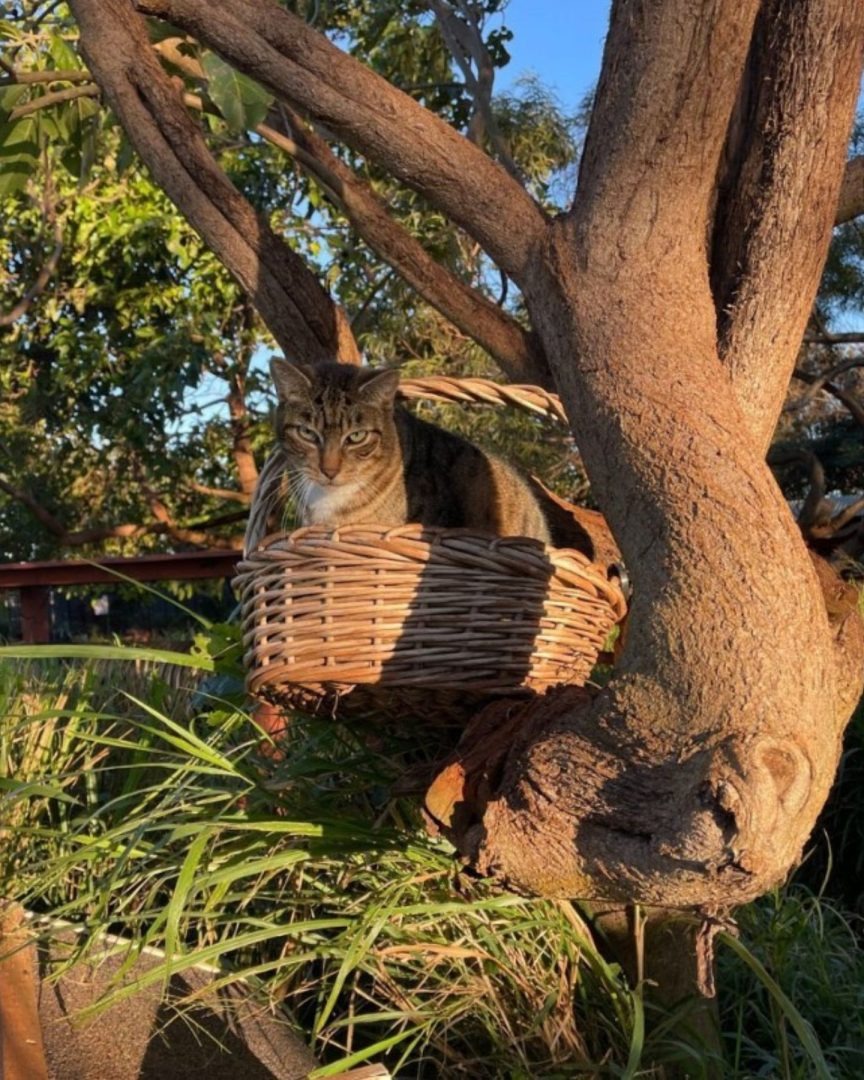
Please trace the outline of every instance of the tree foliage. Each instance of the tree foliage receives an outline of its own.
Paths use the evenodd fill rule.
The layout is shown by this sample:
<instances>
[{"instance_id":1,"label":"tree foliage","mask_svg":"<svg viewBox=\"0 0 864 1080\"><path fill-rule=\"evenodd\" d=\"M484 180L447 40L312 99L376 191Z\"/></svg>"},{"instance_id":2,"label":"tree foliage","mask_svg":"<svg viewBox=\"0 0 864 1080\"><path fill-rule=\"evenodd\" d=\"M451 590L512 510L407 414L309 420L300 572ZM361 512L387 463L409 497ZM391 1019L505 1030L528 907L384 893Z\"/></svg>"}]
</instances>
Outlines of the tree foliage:
<instances>
[{"instance_id":1,"label":"tree foliage","mask_svg":"<svg viewBox=\"0 0 864 1080\"><path fill-rule=\"evenodd\" d=\"M148 176L111 113L102 106L76 48L77 28L65 5L35 5L5 27L2 55L10 72L0 90L0 193L6 226L1 239L0 311L10 315L0 333L3 387L0 528L6 558L45 557L73 547L96 551L172 545L237 543L243 526L233 519L246 503L268 433L263 359L275 343L226 270ZM264 122L283 125L272 94L211 51L153 23L152 36L168 71L182 79L189 106L202 120L209 145L232 182L310 264L350 316L355 334L371 363L402 363L410 373L495 374L489 356L413 291L357 233L331 189L256 130ZM305 14L347 48L463 131L472 121L473 101L427 8L417 3L349 5L317 4ZM494 101L499 128L534 191L552 210L576 155L578 126L533 78ZM479 250L442 215L360 155L343 150L339 159L356 172L425 251L457 276L518 315L520 299ZM585 479L565 432L540 443L530 419L444 408L429 413L510 453L566 494L582 489ZM486 47L495 66L506 64L509 32L498 20L484 29ZM46 265L46 280L19 312L22 299ZM502 5L489 2L483 17L488 20Z\"/></svg>"}]
</instances>

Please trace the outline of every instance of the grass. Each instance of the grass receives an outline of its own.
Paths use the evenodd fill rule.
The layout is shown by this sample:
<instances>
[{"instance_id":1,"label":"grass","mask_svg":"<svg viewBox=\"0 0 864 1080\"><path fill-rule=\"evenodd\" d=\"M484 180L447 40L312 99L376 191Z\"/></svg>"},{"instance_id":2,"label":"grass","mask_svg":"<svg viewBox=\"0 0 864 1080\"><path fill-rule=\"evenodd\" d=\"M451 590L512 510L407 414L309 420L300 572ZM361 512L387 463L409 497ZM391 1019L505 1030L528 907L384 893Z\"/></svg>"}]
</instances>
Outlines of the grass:
<instances>
[{"instance_id":1,"label":"grass","mask_svg":"<svg viewBox=\"0 0 864 1080\"><path fill-rule=\"evenodd\" d=\"M271 1005L287 1008L323 1063L320 1077L368 1060L385 1062L399 1079L435 1077L509 1078L632 1077L655 1075L645 1062L688 1061L694 1077L704 1066L704 1054L684 1041L675 1016L645 1015L641 988L628 986L619 968L605 959L575 904L515 897L459 875L449 847L424 835L412 803L390 798L390 784L424 752L407 738L298 717L292 727L286 756L265 741L241 707L216 697L197 717L169 711L171 696L153 675L130 688L129 677L107 678L104 665L54 661L0 662L0 893L14 895L37 912L73 921L83 929L76 956L87 952L107 929L129 941L129 963L148 944L166 950L166 963L138 980L118 985L96 1008L201 961L219 966L218 986L245 978ZM718 945L721 1018L727 1059L725 1077L864 1076L864 952L856 923L806 887L797 884L740 912L741 939Z\"/></svg>"}]
</instances>

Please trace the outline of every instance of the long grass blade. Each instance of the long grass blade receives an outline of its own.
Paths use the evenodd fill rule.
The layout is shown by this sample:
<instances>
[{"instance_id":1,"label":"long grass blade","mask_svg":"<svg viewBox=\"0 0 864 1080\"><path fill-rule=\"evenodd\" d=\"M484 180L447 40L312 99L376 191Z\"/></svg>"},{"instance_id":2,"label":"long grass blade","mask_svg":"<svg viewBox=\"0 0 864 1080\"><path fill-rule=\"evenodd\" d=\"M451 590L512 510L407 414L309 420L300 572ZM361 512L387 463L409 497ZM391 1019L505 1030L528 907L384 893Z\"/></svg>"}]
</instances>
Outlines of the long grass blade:
<instances>
[{"instance_id":1,"label":"long grass blade","mask_svg":"<svg viewBox=\"0 0 864 1080\"><path fill-rule=\"evenodd\" d=\"M761 963L746 946L734 936L722 930L718 935L718 939L746 964L757 977L790 1024L807 1054L818 1080L832 1080L833 1074L829 1068L813 1029Z\"/></svg>"}]
</instances>

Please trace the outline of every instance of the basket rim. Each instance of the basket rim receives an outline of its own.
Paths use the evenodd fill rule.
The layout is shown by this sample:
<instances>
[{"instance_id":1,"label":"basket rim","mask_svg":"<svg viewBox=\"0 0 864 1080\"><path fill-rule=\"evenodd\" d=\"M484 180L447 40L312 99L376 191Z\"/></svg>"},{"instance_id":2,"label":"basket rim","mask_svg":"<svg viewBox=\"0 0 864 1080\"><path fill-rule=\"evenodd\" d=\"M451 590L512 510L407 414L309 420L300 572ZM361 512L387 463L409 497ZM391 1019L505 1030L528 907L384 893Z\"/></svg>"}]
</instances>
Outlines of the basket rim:
<instances>
[{"instance_id":1,"label":"basket rim","mask_svg":"<svg viewBox=\"0 0 864 1080\"><path fill-rule=\"evenodd\" d=\"M527 569L530 561L536 569L538 556L544 558L557 574L582 577L599 592L615 613L614 622L619 622L627 612L627 603L623 591L610 576L611 567L593 561L577 549L553 547L533 537L501 536L469 528L449 528L412 523L398 526L388 526L371 523L347 524L341 526L308 525L289 531L279 531L267 534L237 563L234 579L243 579L255 573L262 561L269 562L281 551L295 551L293 545L307 541L319 541L347 546L342 557L362 562L371 557L367 550L349 551L353 542L366 549L377 546L387 552L389 541L407 541L418 548L445 550L447 540L463 541L476 544L478 552L486 551L492 554L506 554L509 561L524 561ZM270 557L262 560L265 553Z\"/></svg>"}]
</instances>

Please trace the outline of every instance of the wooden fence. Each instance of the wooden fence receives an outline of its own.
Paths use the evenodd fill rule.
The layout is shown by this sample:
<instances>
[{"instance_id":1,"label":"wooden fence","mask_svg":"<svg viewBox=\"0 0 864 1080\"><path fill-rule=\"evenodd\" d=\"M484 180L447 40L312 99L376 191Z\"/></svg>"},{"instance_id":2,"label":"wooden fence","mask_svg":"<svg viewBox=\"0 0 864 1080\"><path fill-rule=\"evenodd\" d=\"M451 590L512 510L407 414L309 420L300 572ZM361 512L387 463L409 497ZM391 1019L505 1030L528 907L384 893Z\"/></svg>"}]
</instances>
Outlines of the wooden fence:
<instances>
[{"instance_id":1,"label":"wooden fence","mask_svg":"<svg viewBox=\"0 0 864 1080\"><path fill-rule=\"evenodd\" d=\"M211 550L207 551L106 558L91 562L65 560L0 564L0 590L18 589L20 597L22 640L28 643L43 643L51 640L50 591L52 587L106 583L119 584L125 579L137 582L170 581L229 578L241 555L237 551Z\"/></svg>"}]
</instances>

